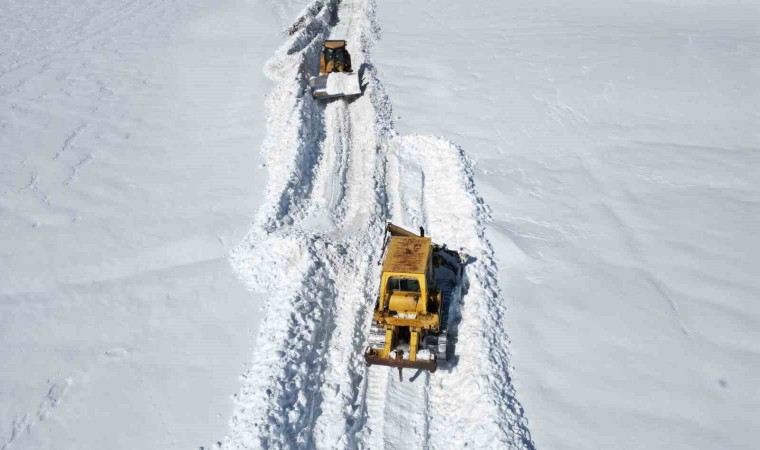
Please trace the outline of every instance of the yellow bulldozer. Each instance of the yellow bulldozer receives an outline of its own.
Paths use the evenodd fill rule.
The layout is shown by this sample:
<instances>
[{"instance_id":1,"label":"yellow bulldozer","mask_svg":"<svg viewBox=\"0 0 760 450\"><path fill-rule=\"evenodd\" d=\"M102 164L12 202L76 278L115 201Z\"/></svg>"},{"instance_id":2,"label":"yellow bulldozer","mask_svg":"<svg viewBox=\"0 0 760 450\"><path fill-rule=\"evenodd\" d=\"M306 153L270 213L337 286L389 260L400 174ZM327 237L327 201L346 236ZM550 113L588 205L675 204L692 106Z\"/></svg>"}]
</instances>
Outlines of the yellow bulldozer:
<instances>
[{"instance_id":1,"label":"yellow bulldozer","mask_svg":"<svg viewBox=\"0 0 760 450\"><path fill-rule=\"evenodd\" d=\"M347 42L343 40L325 40L320 59L320 75L310 78L309 83L314 98L323 100L340 97L347 97L361 95L361 82L359 74L353 72L350 55L347 49Z\"/></svg>"},{"instance_id":2,"label":"yellow bulldozer","mask_svg":"<svg viewBox=\"0 0 760 450\"><path fill-rule=\"evenodd\" d=\"M369 344L365 351L365 360L368 365L381 365L399 368L399 377L403 368L414 368L434 372L447 358L447 339L448 309L451 291L443 292L438 286L439 281L446 282L448 289L461 283L462 269L466 255L450 250L445 246L434 244L430 238L424 236L424 229L420 228L419 235L390 223L386 226L379 297L375 307L369 337Z\"/></svg>"}]
</instances>

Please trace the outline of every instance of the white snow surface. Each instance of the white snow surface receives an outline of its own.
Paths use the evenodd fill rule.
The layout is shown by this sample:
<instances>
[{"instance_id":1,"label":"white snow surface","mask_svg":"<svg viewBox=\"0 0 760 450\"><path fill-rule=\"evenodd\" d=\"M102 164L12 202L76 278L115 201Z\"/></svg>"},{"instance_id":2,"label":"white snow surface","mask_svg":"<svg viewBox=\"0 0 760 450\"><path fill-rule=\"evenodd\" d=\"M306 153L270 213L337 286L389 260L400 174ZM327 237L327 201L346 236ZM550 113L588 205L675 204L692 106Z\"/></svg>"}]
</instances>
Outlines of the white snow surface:
<instances>
[{"instance_id":1,"label":"white snow surface","mask_svg":"<svg viewBox=\"0 0 760 450\"><path fill-rule=\"evenodd\" d=\"M133 448L318 449L609 449L753 449L760 436L760 345L760 237L760 154L760 7L751 2L479 0L465 2L380 0L223 0L212 2L11 0L0 5L0 382L0 450ZM362 357L378 287L381 234L388 220L413 230L422 225L434 240L471 255L461 284L450 284L450 361L432 374L367 366ZM318 73L318 56L324 38L347 39L353 64L367 86L359 98L314 101L306 81Z\"/></svg>"},{"instance_id":2,"label":"white snow surface","mask_svg":"<svg viewBox=\"0 0 760 450\"><path fill-rule=\"evenodd\" d=\"M384 33L372 56L394 108L394 126L399 132L441 135L456 142L473 158L477 189L491 210L486 235L495 251L514 368L514 384L537 449L756 449L760 438L760 219L760 6L757 2L681 1L530 1L476 0L464 2L386 0L378 3L378 20Z\"/></svg>"},{"instance_id":3,"label":"white snow surface","mask_svg":"<svg viewBox=\"0 0 760 450\"><path fill-rule=\"evenodd\" d=\"M351 95L356 95L361 93L361 88L359 79L357 73L333 73L328 75L326 86L326 91L327 95L334 95L338 94Z\"/></svg>"},{"instance_id":4,"label":"white snow surface","mask_svg":"<svg viewBox=\"0 0 760 450\"><path fill-rule=\"evenodd\" d=\"M306 2L252 2L233 0L198 2L104 0L100 1L7 0L0 3L0 450L59 449L209 448L223 438L258 325L260 297L251 295L230 269L226 254L242 239L261 198L266 176L258 150L265 132L264 96L272 87L260 68L282 41L283 29Z\"/></svg>"}]
</instances>

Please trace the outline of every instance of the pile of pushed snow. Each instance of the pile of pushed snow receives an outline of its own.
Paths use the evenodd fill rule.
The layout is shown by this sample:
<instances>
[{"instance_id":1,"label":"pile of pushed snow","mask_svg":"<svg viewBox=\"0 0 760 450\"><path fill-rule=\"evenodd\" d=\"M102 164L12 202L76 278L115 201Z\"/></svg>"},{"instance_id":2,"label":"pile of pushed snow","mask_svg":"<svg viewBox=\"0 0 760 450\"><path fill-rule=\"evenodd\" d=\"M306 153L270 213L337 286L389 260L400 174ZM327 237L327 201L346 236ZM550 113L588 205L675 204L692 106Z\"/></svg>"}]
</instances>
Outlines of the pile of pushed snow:
<instances>
[{"instance_id":1,"label":"pile of pushed snow","mask_svg":"<svg viewBox=\"0 0 760 450\"><path fill-rule=\"evenodd\" d=\"M326 86L327 95L345 94L343 95L356 95L361 93L360 81L357 73L332 73L328 75Z\"/></svg>"}]
</instances>

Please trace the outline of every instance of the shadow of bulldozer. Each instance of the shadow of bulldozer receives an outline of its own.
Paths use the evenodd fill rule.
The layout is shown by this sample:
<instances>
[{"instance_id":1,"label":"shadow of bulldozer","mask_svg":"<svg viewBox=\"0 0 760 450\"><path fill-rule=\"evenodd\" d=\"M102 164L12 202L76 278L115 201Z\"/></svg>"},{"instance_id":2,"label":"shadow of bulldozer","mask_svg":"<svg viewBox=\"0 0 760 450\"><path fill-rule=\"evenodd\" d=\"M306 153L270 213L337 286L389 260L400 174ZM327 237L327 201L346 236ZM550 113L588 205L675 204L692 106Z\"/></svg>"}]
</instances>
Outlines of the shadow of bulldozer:
<instances>
[{"instance_id":1,"label":"shadow of bulldozer","mask_svg":"<svg viewBox=\"0 0 760 450\"><path fill-rule=\"evenodd\" d=\"M458 340L459 329L462 319L462 307L469 288L469 281L467 273L467 266L477 261L477 258L468 255L466 261L463 263L461 277L456 284L444 286L439 286L444 296L444 303L443 307L446 317L441 318L448 321L447 334L447 358L445 362L439 363L439 370L450 370L457 366L459 361L459 356L456 351Z\"/></svg>"}]
</instances>

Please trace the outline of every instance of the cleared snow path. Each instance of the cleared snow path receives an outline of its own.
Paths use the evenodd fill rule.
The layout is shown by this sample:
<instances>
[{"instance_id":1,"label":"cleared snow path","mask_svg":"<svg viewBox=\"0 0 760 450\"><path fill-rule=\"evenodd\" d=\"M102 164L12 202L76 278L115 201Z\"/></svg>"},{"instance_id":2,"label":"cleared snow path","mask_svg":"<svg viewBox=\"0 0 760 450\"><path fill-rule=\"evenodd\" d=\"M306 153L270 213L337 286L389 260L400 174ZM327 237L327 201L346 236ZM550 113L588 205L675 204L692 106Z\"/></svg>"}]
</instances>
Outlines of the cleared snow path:
<instances>
[{"instance_id":1,"label":"cleared snow path","mask_svg":"<svg viewBox=\"0 0 760 450\"><path fill-rule=\"evenodd\" d=\"M269 62L266 72L278 83L267 102L269 112L268 135L263 149L269 171L266 198L248 235L232 255L233 267L252 289L267 291L266 316L224 448L487 448L533 448L529 432L510 380L508 342L503 325L504 308L497 285L493 252L483 232L489 213L475 191L469 161L460 149L446 141L428 137L401 137L393 130L391 106L368 55L379 30L372 1L313 1L290 27L290 39ZM453 362L432 375L407 370L401 382L395 369L365 366L362 355L377 290L381 233L388 219L409 227L425 226L436 241L465 251L472 256L466 271L466 296L462 286L451 286ZM328 37L347 39L354 66L363 73L364 95L352 101L314 102L305 81L317 72L322 40Z\"/></svg>"}]
</instances>

